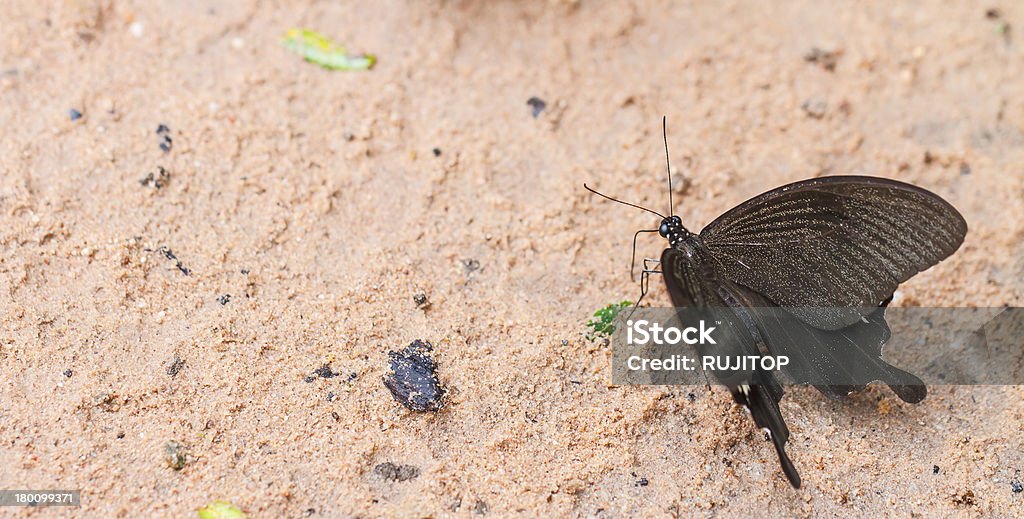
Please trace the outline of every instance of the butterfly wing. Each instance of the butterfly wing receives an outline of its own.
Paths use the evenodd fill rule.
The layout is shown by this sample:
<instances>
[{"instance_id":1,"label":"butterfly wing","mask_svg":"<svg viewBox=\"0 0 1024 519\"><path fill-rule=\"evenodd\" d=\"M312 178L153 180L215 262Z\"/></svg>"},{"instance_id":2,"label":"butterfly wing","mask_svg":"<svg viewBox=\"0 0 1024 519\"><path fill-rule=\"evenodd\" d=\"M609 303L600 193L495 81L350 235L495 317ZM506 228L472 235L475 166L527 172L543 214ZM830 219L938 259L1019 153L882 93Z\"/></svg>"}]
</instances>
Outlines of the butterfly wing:
<instances>
[{"instance_id":1,"label":"butterfly wing","mask_svg":"<svg viewBox=\"0 0 1024 519\"><path fill-rule=\"evenodd\" d=\"M790 435L779 406L784 391L771 372L757 369L746 373L731 373L730 380L723 380L729 389L735 401L748 409L757 425L767 431L775 447L784 473L794 487L799 489L801 482L800 476L785 451L785 445ZM703 309L732 307L729 289L718 283L716 274L707 264L674 248L663 250L661 265L668 291L675 307ZM717 350L714 355L761 355L757 345L761 335L754 326L747 327L741 324L742 319L729 319L728 322L740 324L721 331L729 333L719 341L728 351ZM708 351L699 351L703 356Z\"/></svg>"},{"instance_id":2,"label":"butterfly wing","mask_svg":"<svg viewBox=\"0 0 1024 519\"><path fill-rule=\"evenodd\" d=\"M793 183L754 197L720 216L700 232L700 239L711 254L716 269L722 276L763 294L807 323L822 329L836 330L855 323L892 295L898 285L917 273L936 264L959 248L967 231L965 220L949 203L933 193L909 184L883 178L854 176L833 176Z\"/></svg>"},{"instance_id":3,"label":"butterfly wing","mask_svg":"<svg viewBox=\"0 0 1024 519\"><path fill-rule=\"evenodd\" d=\"M839 330L822 330L804 322L751 290L733 283L725 282L730 291L744 307L756 325L771 355L786 357L790 363L782 369L792 383L812 385L830 398L841 399L856 391L862 390L868 382L880 381L886 384L903 400L909 403L919 403L928 394L924 382L916 376L889 364L882 357L882 348L892 335L885 318L886 305L866 310L867 316L855 323Z\"/></svg>"}]
</instances>

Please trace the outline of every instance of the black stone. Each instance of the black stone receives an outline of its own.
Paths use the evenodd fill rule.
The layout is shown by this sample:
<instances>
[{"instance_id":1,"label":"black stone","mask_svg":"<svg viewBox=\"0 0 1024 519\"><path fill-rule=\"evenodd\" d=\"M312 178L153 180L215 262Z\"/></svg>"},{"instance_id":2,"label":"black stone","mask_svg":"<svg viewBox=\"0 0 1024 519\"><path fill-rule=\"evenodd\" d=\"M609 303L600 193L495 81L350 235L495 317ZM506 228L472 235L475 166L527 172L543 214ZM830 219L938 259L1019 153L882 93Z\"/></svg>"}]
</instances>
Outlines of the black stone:
<instances>
[{"instance_id":1,"label":"black stone","mask_svg":"<svg viewBox=\"0 0 1024 519\"><path fill-rule=\"evenodd\" d=\"M527 101L527 105L531 107L531 113L534 118L536 118L543 112L546 107L546 102L539 98L534 96L535 97L530 97Z\"/></svg>"},{"instance_id":2,"label":"black stone","mask_svg":"<svg viewBox=\"0 0 1024 519\"><path fill-rule=\"evenodd\" d=\"M436 411L440 410L445 392L436 374L436 365L429 354L433 349L429 342L415 340L407 347L400 351L389 351L390 371L384 378L384 383L397 401L409 409L417 412Z\"/></svg>"}]
</instances>

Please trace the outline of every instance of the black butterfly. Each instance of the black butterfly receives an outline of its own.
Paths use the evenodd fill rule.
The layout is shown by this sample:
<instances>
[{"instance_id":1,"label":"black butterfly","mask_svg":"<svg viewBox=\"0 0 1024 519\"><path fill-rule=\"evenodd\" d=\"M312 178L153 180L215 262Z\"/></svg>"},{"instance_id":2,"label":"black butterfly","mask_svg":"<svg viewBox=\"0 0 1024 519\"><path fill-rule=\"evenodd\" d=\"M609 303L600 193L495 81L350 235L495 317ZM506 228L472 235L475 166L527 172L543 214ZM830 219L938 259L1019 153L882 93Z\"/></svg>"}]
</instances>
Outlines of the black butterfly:
<instances>
[{"instance_id":1,"label":"black butterfly","mask_svg":"<svg viewBox=\"0 0 1024 519\"><path fill-rule=\"evenodd\" d=\"M899 284L944 259L959 248L967 231L967 224L955 208L935 194L909 184L882 178L862 176L833 176L795 182L758 195L723 214L698 233L691 233L671 211L668 216L611 198L585 187L600 196L657 214L662 219L657 232L669 242L659 262L674 307L730 309L744 325L733 331L744 355L788 355L799 372L821 375L812 384L829 397L840 398L864 387L860 384L828 384L828 373L855 373L842 380L884 381L905 401L913 404L923 400L927 392L921 380L880 360L882 346L890 336L884 317L885 308ZM784 472L793 487L800 488L800 476L784 450L789 432L778 406L784 391L772 371L756 370L746 373L741 380L724 380L736 402L748 408L756 424L766 430L776 449ZM753 309L780 308L786 312L758 312ZM643 275L659 272L645 268ZM671 173L669 169L670 206L671 202ZM793 318L779 319L783 313Z\"/></svg>"}]
</instances>

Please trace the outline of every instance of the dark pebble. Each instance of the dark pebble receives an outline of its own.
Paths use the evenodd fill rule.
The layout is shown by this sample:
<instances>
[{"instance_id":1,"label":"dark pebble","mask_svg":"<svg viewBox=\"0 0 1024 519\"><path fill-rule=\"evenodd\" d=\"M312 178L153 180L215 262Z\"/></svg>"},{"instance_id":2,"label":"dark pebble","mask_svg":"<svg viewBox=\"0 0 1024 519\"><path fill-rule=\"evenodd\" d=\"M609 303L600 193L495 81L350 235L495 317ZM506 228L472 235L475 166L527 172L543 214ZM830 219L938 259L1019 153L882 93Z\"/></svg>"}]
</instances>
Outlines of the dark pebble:
<instances>
[{"instance_id":1,"label":"dark pebble","mask_svg":"<svg viewBox=\"0 0 1024 519\"><path fill-rule=\"evenodd\" d=\"M647 478L641 477L636 481L635 486L640 487L645 487L649 485L649 481Z\"/></svg>"},{"instance_id":2,"label":"dark pebble","mask_svg":"<svg viewBox=\"0 0 1024 519\"><path fill-rule=\"evenodd\" d=\"M158 166L156 173L150 172L141 180L139 181L142 186L147 187L151 187L156 189L160 189L169 183L170 179L170 172L161 166Z\"/></svg>"},{"instance_id":3,"label":"dark pebble","mask_svg":"<svg viewBox=\"0 0 1024 519\"><path fill-rule=\"evenodd\" d=\"M1022 484L1020 480L1016 480L1011 483L1011 489L1013 493L1020 493L1024 492L1024 484Z\"/></svg>"},{"instance_id":4,"label":"dark pebble","mask_svg":"<svg viewBox=\"0 0 1024 519\"><path fill-rule=\"evenodd\" d=\"M462 263L464 270L467 274L480 270L481 266L480 262L475 259L463 259Z\"/></svg>"},{"instance_id":5,"label":"dark pebble","mask_svg":"<svg viewBox=\"0 0 1024 519\"><path fill-rule=\"evenodd\" d=\"M339 375L339 373L332 371L332 370L327 363L313 372L314 375L327 379L335 377Z\"/></svg>"},{"instance_id":6,"label":"dark pebble","mask_svg":"<svg viewBox=\"0 0 1024 519\"><path fill-rule=\"evenodd\" d=\"M385 462L375 466L373 472L385 480L390 481L404 482L418 477L420 472L417 467L409 465L399 465L389 462Z\"/></svg>"},{"instance_id":7,"label":"dark pebble","mask_svg":"<svg viewBox=\"0 0 1024 519\"><path fill-rule=\"evenodd\" d=\"M123 432L118 432L116 436L117 439L122 439L125 437L125 433Z\"/></svg>"},{"instance_id":8,"label":"dark pebble","mask_svg":"<svg viewBox=\"0 0 1024 519\"><path fill-rule=\"evenodd\" d=\"M171 361L166 369L166 372L169 376L174 377L182 370L186 362L177 355L175 355Z\"/></svg>"},{"instance_id":9,"label":"dark pebble","mask_svg":"<svg viewBox=\"0 0 1024 519\"><path fill-rule=\"evenodd\" d=\"M474 512L478 515L485 515L489 512L489 507L486 502L482 501L477 501L474 507Z\"/></svg>"},{"instance_id":10,"label":"dark pebble","mask_svg":"<svg viewBox=\"0 0 1024 519\"><path fill-rule=\"evenodd\" d=\"M217 300L221 305L225 305L230 302L231 298L231 294L223 294L217 298Z\"/></svg>"},{"instance_id":11,"label":"dark pebble","mask_svg":"<svg viewBox=\"0 0 1024 519\"><path fill-rule=\"evenodd\" d=\"M828 51L815 47L804 54L804 60L810 63L814 63L819 65L824 69L830 72L834 71L837 64L840 53L833 51Z\"/></svg>"},{"instance_id":12,"label":"dark pebble","mask_svg":"<svg viewBox=\"0 0 1024 519\"><path fill-rule=\"evenodd\" d=\"M687 398L691 403L695 401L696 400L696 396L695 394L691 392L692 393L688 393Z\"/></svg>"},{"instance_id":13,"label":"dark pebble","mask_svg":"<svg viewBox=\"0 0 1024 519\"><path fill-rule=\"evenodd\" d=\"M171 261L175 262L175 267L181 272L188 277L191 273L191 270L183 265L183 264L177 257L172 250L165 246L161 246L155 251L161 254L167 259Z\"/></svg>"},{"instance_id":14,"label":"dark pebble","mask_svg":"<svg viewBox=\"0 0 1024 519\"><path fill-rule=\"evenodd\" d=\"M940 472L940 468L938 465L934 465L932 469L933 474L937 474Z\"/></svg>"},{"instance_id":15,"label":"dark pebble","mask_svg":"<svg viewBox=\"0 0 1024 519\"><path fill-rule=\"evenodd\" d=\"M418 309L424 309L430 306L429 300L425 294L420 293L413 296L413 300L416 305Z\"/></svg>"},{"instance_id":16,"label":"dark pebble","mask_svg":"<svg viewBox=\"0 0 1024 519\"><path fill-rule=\"evenodd\" d=\"M68 378L72 377L73 373L74 372L70 369L66 369L63 373L64 376Z\"/></svg>"},{"instance_id":17,"label":"dark pebble","mask_svg":"<svg viewBox=\"0 0 1024 519\"><path fill-rule=\"evenodd\" d=\"M546 107L546 102L541 99L537 97L530 97L527 101L527 105L531 107L531 113L534 118L536 118L543 112Z\"/></svg>"},{"instance_id":18,"label":"dark pebble","mask_svg":"<svg viewBox=\"0 0 1024 519\"><path fill-rule=\"evenodd\" d=\"M78 120L82 117L82 113L76 109L73 108L68 111L69 119L72 121Z\"/></svg>"},{"instance_id":19,"label":"dark pebble","mask_svg":"<svg viewBox=\"0 0 1024 519\"><path fill-rule=\"evenodd\" d=\"M172 139L165 135L159 145L160 149L166 153L170 151L172 147Z\"/></svg>"},{"instance_id":20,"label":"dark pebble","mask_svg":"<svg viewBox=\"0 0 1024 519\"><path fill-rule=\"evenodd\" d=\"M440 157L442 153L441 149L436 147L432 149L432 152L435 157Z\"/></svg>"},{"instance_id":21,"label":"dark pebble","mask_svg":"<svg viewBox=\"0 0 1024 519\"><path fill-rule=\"evenodd\" d=\"M959 171L961 175L967 175L971 174L971 168L969 164L965 163L961 163L959 167Z\"/></svg>"},{"instance_id":22,"label":"dark pebble","mask_svg":"<svg viewBox=\"0 0 1024 519\"><path fill-rule=\"evenodd\" d=\"M409 409L418 412L439 411L445 391L441 385L436 374L436 366L429 354L433 349L429 342L415 340L407 347L400 351L389 351L390 371L384 378L384 383L397 401Z\"/></svg>"},{"instance_id":23,"label":"dark pebble","mask_svg":"<svg viewBox=\"0 0 1024 519\"><path fill-rule=\"evenodd\" d=\"M169 133L170 131L169 127L163 123L159 124L156 130L156 134L161 135Z\"/></svg>"},{"instance_id":24,"label":"dark pebble","mask_svg":"<svg viewBox=\"0 0 1024 519\"><path fill-rule=\"evenodd\" d=\"M316 378L316 377L312 375L309 375L304 378L304 382L308 383L312 383Z\"/></svg>"},{"instance_id":25,"label":"dark pebble","mask_svg":"<svg viewBox=\"0 0 1024 519\"><path fill-rule=\"evenodd\" d=\"M191 462L191 458L186 447L175 441L168 441L165 445L165 460L170 468L176 471L182 470L185 466Z\"/></svg>"}]
</instances>

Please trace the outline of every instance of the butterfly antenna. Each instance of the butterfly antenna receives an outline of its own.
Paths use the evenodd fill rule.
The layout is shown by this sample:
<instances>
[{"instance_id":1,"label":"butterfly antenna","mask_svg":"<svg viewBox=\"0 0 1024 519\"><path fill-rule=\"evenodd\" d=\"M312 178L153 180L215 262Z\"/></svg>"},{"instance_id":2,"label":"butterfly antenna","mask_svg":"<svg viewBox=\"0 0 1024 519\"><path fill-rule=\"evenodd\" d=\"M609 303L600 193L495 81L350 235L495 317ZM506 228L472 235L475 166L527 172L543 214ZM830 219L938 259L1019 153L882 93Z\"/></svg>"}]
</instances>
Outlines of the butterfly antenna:
<instances>
[{"instance_id":1,"label":"butterfly antenna","mask_svg":"<svg viewBox=\"0 0 1024 519\"><path fill-rule=\"evenodd\" d=\"M665 150L669 192L670 204L670 216L673 216L674 203L673 202L673 196L672 179L670 166L669 153L667 139L667 116L663 115L663 137Z\"/></svg>"},{"instance_id":2,"label":"butterfly antenna","mask_svg":"<svg viewBox=\"0 0 1024 519\"><path fill-rule=\"evenodd\" d=\"M591 188L584 183L584 187L589 191L611 201L646 211L656 215L663 219L667 218L660 213L644 207L613 198L597 191Z\"/></svg>"}]
</instances>

